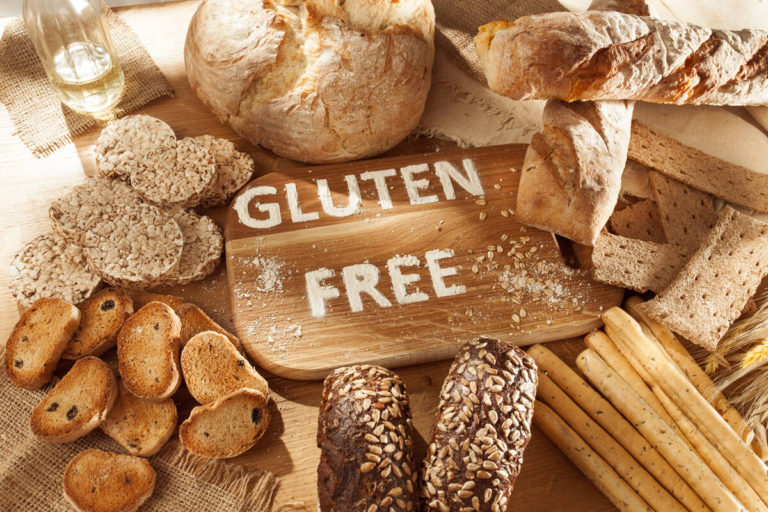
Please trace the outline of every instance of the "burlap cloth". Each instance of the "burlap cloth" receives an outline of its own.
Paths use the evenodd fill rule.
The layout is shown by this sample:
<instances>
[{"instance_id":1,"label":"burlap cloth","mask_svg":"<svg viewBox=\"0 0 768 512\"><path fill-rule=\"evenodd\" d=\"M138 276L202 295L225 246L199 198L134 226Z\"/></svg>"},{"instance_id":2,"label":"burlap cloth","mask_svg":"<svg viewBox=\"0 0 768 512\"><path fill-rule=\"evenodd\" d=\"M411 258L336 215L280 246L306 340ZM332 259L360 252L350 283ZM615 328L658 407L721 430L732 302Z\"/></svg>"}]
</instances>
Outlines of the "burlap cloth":
<instances>
[{"instance_id":1,"label":"burlap cloth","mask_svg":"<svg viewBox=\"0 0 768 512\"><path fill-rule=\"evenodd\" d=\"M31 432L28 424L31 412L45 394L45 390L27 390L13 386L7 376L4 364L0 364L0 489L0 512L46 512L73 511L62 493L62 475L67 464L75 455L88 448L95 448L124 454L120 446L97 429L74 443L51 444L40 441ZM141 511L164 512L208 511L247 512L264 512L270 509L274 492L277 484L274 474L264 471L249 471L234 463L201 459L183 450L175 436L159 453L148 460L157 473L156 487L151 497L142 507ZM0 350L0 362L5 359Z\"/></svg>"},{"instance_id":2,"label":"burlap cloth","mask_svg":"<svg viewBox=\"0 0 768 512\"><path fill-rule=\"evenodd\" d=\"M14 124L14 132L37 158L46 156L58 148L71 142L73 137L103 124L109 120L134 111L149 102L160 97L173 95L173 89L130 27L111 11L107 10L108 25L116 52L125 77L125 85L120 102L102 119L73 111L61 103L53 87L48 80L21 18L15 18L6 27L0 41L0 103L4 104Z\"/></svg>"}]
</instances>

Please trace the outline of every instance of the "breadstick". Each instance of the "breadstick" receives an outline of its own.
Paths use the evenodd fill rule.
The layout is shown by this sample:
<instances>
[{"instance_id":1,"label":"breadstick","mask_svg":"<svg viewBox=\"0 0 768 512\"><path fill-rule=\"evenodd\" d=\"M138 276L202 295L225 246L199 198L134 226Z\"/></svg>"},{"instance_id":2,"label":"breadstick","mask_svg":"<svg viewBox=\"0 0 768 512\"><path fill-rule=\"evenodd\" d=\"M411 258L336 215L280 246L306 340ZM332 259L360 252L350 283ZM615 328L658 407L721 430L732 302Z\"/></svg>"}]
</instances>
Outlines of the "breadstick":
<instances>
[{"instance_id":1,"label":"breadstick","mask_svg":"<svg viewBox=\"0 0 768 512\"><path fill-rule=\"evenodd\" d=\"M671 430L642 400L593 350L587 349L578 356L576 361L579 368L593 385L614 404L617 408L670 463L707 504L715 511L747 511L744 507L693 451L686 446Z\"/></svg>"},{"instance_id":2,"label":"breadstick","mask_svg":"<svg viewBox=\"0 0 768 512\"><path fill-rule=\"evenodd\" d=\"M537 400L535 406L534 422L582 472L619 510L629 512L641 511L654 512L617 473L596 453L551 409Z\"/></svg>"},{"instance_id":3,"label":"breadstick","mask_svg":"<svg viewBox=\"0 0 768 512\"><path fill-rule=\"evenodd\" d=\"M691 512L702 512L711 510L672 467L616 409L590 386L573 370L548 349L541 345L534 345L528 349L528 354L535 359L540 371L547 373L548 377L636 458L653 476Z\"/></svg>"},{"instance_id":4,"label":"breadstick","mask_svg":"<svg viewBox=\"0 0 768 512\"><path fill-rule=\"evenodd\" d=\"M671 360L665 351L646 336L638 323L621 308L613 307L602 315L606 332L612 339L619 339L633 350L636 356L650 375L654 383L666 392L669 396L702 431L713 445L717 447L730 464L738 470L764 502L768 503L768 477L761 461L709 403L704 398L676 365Z\"/></svg>"},{"instance_id":5,"label":"breadstick","mask_svg":"<svg viewBox=\"0 0 768 512\"><path fill-rule=\"evenodd\" d=\"M637 296L632 296L625 303L625 307L630 315L638 321L646 334L652 335L661 345L680 369L697 389L712 405L737 434L752 448L761 460L768 460L768 446L761 440L755 436L753 431L730 402L717 388L709 377L699 366L690 354L680 342L674 333L665 326L650 318L636 307L644 301Z\"/></svg>"},{"instance_id":6,"label":"breadstick","mask_svg":"<svg viewBox=\"0 0 768 512\"><path fill-rule=\"evenodd\" d=\"M593 420L544 373L539 372L539 383L537 391L538 398L549 406L621 476L632 489L636 492L655 510L686 512L685 508L668 492L613 438Z\"/></svg>"},{"instance_id":7,"label":"breadstick","mask_svg":"<svg viewBox=\"0 0 768 512\"><path fill-rule=\"evenodd\" d=\"M665 423L675 428L673 420L654 393L624 355L624 351L620 351L616 344L602 331L593 331L584 338L586 346L595 351L612 369L618 373L621 377Z\"/></svg>"},{"instance_id":8,"label":"breadstick","mask_svg":"<svg viewBox=\"0 0 768 512\"><path fill-rule=\"evenodd\" d=\"M695 451L704 461L712 471L734 495L738 499L751 511L764 511L768 510L757 494L720 453L706 438L701 432L685 415L669 397L666 393L657 388L658 397L660 401L673 417L679 428L690 441Z\"/></svg>"}]
</instances>

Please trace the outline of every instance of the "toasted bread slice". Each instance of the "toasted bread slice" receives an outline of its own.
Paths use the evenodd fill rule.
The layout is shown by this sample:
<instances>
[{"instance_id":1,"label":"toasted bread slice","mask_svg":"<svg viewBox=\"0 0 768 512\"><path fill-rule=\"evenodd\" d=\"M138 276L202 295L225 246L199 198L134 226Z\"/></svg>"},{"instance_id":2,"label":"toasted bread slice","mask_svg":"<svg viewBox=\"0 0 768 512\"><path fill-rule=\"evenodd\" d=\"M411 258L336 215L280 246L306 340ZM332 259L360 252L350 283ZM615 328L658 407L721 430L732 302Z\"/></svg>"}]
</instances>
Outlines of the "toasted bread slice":
<instances>
[{"instance_id":1,"label":"toasted bread slice","mask_svg":"<svg viewBox=\"0 0 768 512\"><path fill-rule=\"evenodd\" d=\"M24 312L11 333L6 345L5 362L7 373L12 383L20 387L31 389L38 388L49 381L64 350L80 322L81 314L77 307L60 299L52 298L42 298L34 302L31 307Z\"/></svg>"},{"instance_id":2,"label":"toasted bread slice","mask_svg":"<svg viewBox=\"0 0 768 512\"><path fill-rule=\"evenodd\" d=\"M176 311L186 301L181 297L170 295L166 295L141 291L139 290L122 289L120 290L129 295L133 301L134 309L137 311L146 305L151 302L160 302L166 304Z\"/></svg>"},{"instance_id":3,"label":"toasted bread slice","mask_svg":"<svg viewBox=\"0 0 768 512\"><path fill-rule=\"evenodd\" d=\"M77 306L82 315L79 327L67 345L61 357L65 359L76 359L88 355L99 356L114 345L118 334L124 322L133 312L133 303L129 296L115 288L106 288Z\"/></svg>"},{"instance_id":4,"label":"toasted bread slice","mask_svg":"<svg viewBox=\"0 0 768 512\"><path fill-rule=\"evenodd\" d=\"M221 397L212 403L194 408L188 419L181 424L179 434L182 445L192 453L209 458L231 458L243 453L255 445L264 434L269 423L268 398L260 392L252 389L243 388Z\"/></svg>"},{"instance_id":5,"label":"toasted bread slice","mask_svg":"<svg viewBox=\"0 0 768 512\"><path fill-rule=\"evenodd\" d=\"M201 404L207 404L222 396L244 387L255 389L268 397L268 386L266 381L236 349L225 336L213 331L206 331L192 337L183 349L181 356L181 363L184 380L191 395Z\"/></svg>"},{"instance_id":6,"label":"toasted bread slice","mask_svg":"<svg viewBox=\"0 0 768 512\"><path fill-rule=\"evenodd\" d=\"M186 303L174 309L176 309L182 324L181 341L182 347L194 336L205 331L213 331L226 336L239 352L242 352L242 346L240 340L235 336L227 331L210 318L207 314L194 304Z\"/></svg>"},{"instance_id":7,"label":"toasted bread slice","mask_svg":"<svg viewBox=\"0 0 768 512\"><path fill-rule=\"evenodd\" d=\"M153 400L162 400L171 396L176 392L181 382L181 375L179 363L181 324L179 318L168 305L158 302L150 302L126 320L118 336L117 348L118 358L118 370L126 388L137 397Z\"/></svg>"},{"instance_id":8,"label":"toasted bread slice","mask_svg":"<svg viewBox=\"0 0 768 512\"><path fill-rule=\"evenodd\" d=\"M118 394L117 382L113 373L105 363L93 356L87 356L76 361L68 373L64 376L32 411L30 422L31 429L34 435L46 441L55 443L68 442L85 435L101 424L113 406Z\"/></svg>"},{"instance_id":9,"label":"toasted bread slice","mask_svg":"<svg viewBox=\"0 0 768 512\"><path fill-rule=\"evenodd\" d=\"M150 401L136 397L129 392L121 381L119 385L119 395L111 411L100 427L103 432L121 444L126 451L132 455L148 457L157 453L165 444L176 429L178 416L175 404L170 398L157 402Z\"/></svg>"},{"instance_id":10,"label":"toasted bread slice","mask_svg":"<svg viewBox=\"0 0 768 512\"><path fill-rule=\"evenodd\" d=\"M155 487L156 473L147 460L137 457L112 453L90 448L75 456L66 467L63 478L63 492L68 501L80 512L134 512L150 497Z\"/></svg>"}]
</instances>

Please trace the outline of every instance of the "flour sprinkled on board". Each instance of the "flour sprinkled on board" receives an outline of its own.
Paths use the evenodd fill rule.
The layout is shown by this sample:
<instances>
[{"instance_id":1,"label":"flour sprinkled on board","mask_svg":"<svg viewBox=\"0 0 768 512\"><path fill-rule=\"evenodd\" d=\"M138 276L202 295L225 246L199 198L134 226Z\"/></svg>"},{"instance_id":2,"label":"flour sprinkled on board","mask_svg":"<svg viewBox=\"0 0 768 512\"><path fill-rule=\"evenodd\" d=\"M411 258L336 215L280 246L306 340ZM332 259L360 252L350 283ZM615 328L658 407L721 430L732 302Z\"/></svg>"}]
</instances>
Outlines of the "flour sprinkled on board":
<instances>
[{"instance_id":1,"label":"flour sprinkled on board","mask_svg":"<svg viewBox=\"0 0 768 512\"><path fill-rule=\"evenodd\" d=\"M257 269L258 273L255 280L255 289L260 292L264 293L277 292L282 292L283 288L284 275L280 272L285 264L276 258L270 258L254 257L252 261L252 266Z\"/></svg>"}]
</instances>

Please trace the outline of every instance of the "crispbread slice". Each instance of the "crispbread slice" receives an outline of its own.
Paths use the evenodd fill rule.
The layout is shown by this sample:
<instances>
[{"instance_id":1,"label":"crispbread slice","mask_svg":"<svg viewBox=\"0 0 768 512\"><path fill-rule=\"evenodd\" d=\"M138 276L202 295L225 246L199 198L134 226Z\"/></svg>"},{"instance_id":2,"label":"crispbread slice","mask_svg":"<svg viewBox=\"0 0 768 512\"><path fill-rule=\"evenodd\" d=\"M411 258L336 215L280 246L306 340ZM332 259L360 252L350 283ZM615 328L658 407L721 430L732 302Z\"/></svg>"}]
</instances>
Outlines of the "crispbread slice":
<instances>
[{"instance_id":1,"label":"crispbread slice","mask_svg":"<svg viewBox=\"0 0 768 512\"><path fill-rule=\"evenodd\" d=\"M102 176L114 178L128 179L134 169L143 170L161 153L172 149L176 143L176 137L171 127L159 119L145 115L129 115L109 124L104 128L96 141L94 149L97 167Z\"/></svg>"},{"instance_id":2,"label":"crispbread slice","mask_svg":"<svg viewBox=\"0 0 768 512\"><path fill-rule=\"evenodd\" d=\"M164 279L164 285L180 285L203 279L214 271L220 261L223 248L223 237L219 228L208 216L200 216L191 211L177 210L169 213L180 228L184 243L177 270Z\"/></svg>"},{"instance_id":3,"label":"crispbread slice","mask_svg":"<svg viewBox=\"0 0 768 512\"><path fill-rule=\"evenodd\" d=\"M694 247L698 246L714 226L718 218L714 196L655 172L651 172L650 179L654 194L661 216L661 224L667 239L672 243Z\"/></svg>"},{"instance_id":4,"label":"crispbread slice","mask_svg":"<svg viewBox=\"0 0 768 512\"><path fill-rule=\"evenodd\" d=\"M89 269L85 255L80 247L72 245L56 233L52 233L38 236L28 243L13 257L10 267L10 289L15 299L26 307L42 297L59 298L71 303L78 303L87 298L101 285L101 278Z\"/></svg>"},{"instance_id":5,"label":"crispbread slice","mask_svg":"<svg viewBox=\"0 0 768 512\"><path fill-rule=\"evenodd\" d=\"M181 344L183 346L194 336L202 332L209 331L213 331L225 336L239 352L242 352L242 345L239 339L234 335L227 331L208 316L204 311L194 304L190 303L185 303L175 309L181 321Z\"/></svg>"},{"instance_id":6,"label":"crispbread slice","mask_svg":"<svg viewBox=\"0 0 768 512\"><path fill-rule=\"evenodd\" d=\"M74 187L61 197L53 201L49 208L49 214L54 230L73 243L83 246L86 242L86 234L101 220L106 217L111 217L120 212L136 208L142 203L139 197L125 182L103 178L89 178L83 183Z\"/></svg>"},{"instance_id":7,"label":"crispbread slice","mask_svg":"<svg viewBox=\"0 0 768 512\"><path fill-rule=\"evenodd\" d=\"M106 417L113 405L118 393L117 383L114 374L104 362L92 355L77 360L70 370L53 388L33 410L30 421L31 429L34 435L46 441L55 443L68 442L83 436L97 427Z\"/></svg>"},{"instance_id":8,"label":"crispbread slice","mask_svg":"<svg viewBox=\"0 0 768 512\"><path fill-rule=\"evenodd\" d=\"M768 212L768 174L762 174L717 158L683 144L652 130L635 120L632 125L632 132L628 153L631 158L667 176L732 203L742 205L761 212Z\"/></svg>"},{"instance_id":9,"label":"crispbread slice","mask_svg":"<svg viewBox=\"0 0 768 512\"><path fill-rule=\"evenodd\" d=\"M186 301L181 297L170 295L165 295L138 290L122 289L126 293L132 298L135 310L139 310L150 302L156 301L161 302L171 307L172 309L176 310Z\"/></svg>"},{"instance_id":10,"label":"crispbread slice","mask_svg":"<svg viewBox=\"0 0 768 512\"><path fill-rule=\"evenodd\" d=\"M177 270L183 247L183 238L178 224L167 214L149 205L141 205L140 207L102 219L87 233L85 252L90 268L105 281L115 286L122 286L132 288L148 288L162 282L165 277Z\"/></svg>"},{"instance_id":11,"label":"crispbread slice","mask_svg":"<svg viewBox=\"0 0 768 512\"><path fill-rule=\"evenodd\" d=\"M768 271L768 225L729 207L725 207L717 223L679 274L657 297L639 306L644 313L693 342L711 351L715 350L720 339L734 320L738 317Z\"/></svg>"},{"instance_id":12,"label":"crispbread slice","mask_svg":"<svg viewBox=\"0 0 768 512\"><path fill-rule=\"evenodd\" d=\"M192 139L186 138L177 142L171 151L163 152L143 169L135 167L131 173L130 181L133 188L140 197L149 203L168 208L188 208L198 205L214 187L217 179L215 162L212 153L204 146L197 143Z\"/></svg>"},{"instance_id":13,"label":"crispbread slice","mask_svg":"<svg viewBox=\"0 0 768 512\"><path fill-rule=\"evenodd\" d=\"M176 429L178 417L176 405L171 398L156 402L139 398L130 393L121 381L119 385L119 395L112 409L100 427L103 432L122 445L126 451L132 455L148 457L157 453L168 440Z\"/></svg>"},{"instance_id":14,"label":"crispbread slice","mask_svg":"<svg viewBox=\"0 0 768 512\"><path fill-rule=\"evenodd\" d=\"M220 397L243 387L254 389L268 397L268 386L266 381L237 350L224 335L211 331L206 331L192 337L184 347L181 356L181 364L185 383L190 393L199 403L204 404L212 402Z\"/></svg>"},{"instance_id":15,"label":"crispbread slice","mask_svg":"<svg viewBox=\"0 0 768 512\"><path fill-rule=\"evenodd\" d=\"M30 389L38 388L49 381L66 346L80 323L81 313L76 307L60 299L52 298L43 298L38 300L24 312L11 333L5 347L5 363L8 376L14 385Z\"/></svg>"},{"instance_id":16,"label":"crispbread slice","mask_svg":"<svg viewBox=\"0 0 768 512\"><path fill-rule=\"evenodd\" d=\"M179 435L182 445L191 452L207 458L231 458L243 453L255 445L265 432L269 423L268 398L259 391L243 388L221 397L212 403L196 407L192 411L189 418L182 423L179 429Z\"/></svg>"},{"instance_id":17,"label":"crispbread slice","mask_svg":"<svg viewBox=\"0 0 768 512\"><path fill-rule=\"evenodd\" d=\"M66 467L63 478L63 492L68 501L80 512L135 512L150 497L155 487L156 473L147 460L137 457L112 453L94 449L88 449L75 456Z\"/></svg>"},{"instance_id":18,"label":"crispbread slice","mask_svg":"<svg viewBox=\"0 0 768 512\"><path fill-rule=\"evenodd\" d=\"M153 400L161 400L169 397L175 393L181 382L179 359L180 345L179 341L181 325L179 318L168 305L158 302L150 302L126 320L118 336L117 347L119 372L126 388L137 397Z\"/></svg>"},{"instance_id":19,"label":"crispbread slice","mask_svg":"<svg viewBox=\"0 0 768 512\"><path fill-rule=\"evenodd\" d=\"M202 207L215 207L226 206L232 198L250 179L254 170L254 162L250 156L237 150L232 142L228 140L207 135L192 138L196 143L208 149L214 157L217 177L215 185L203 199L201 203Z\"/></svg>"},{"instance_id":20,"label":"crispbread slice","mask_svg":"<svg viewBox=\"0 0 768 512\"><path fill-rule=\"evenodd\" d=\"M133 312L133 304L131 298L116 288L106 288L77 306L82 315L80 325L68 343L62 355L63 359L76 359L88 355L99 356L114 345L118 334L124 322Z\"/></svg>"},{"instance_id":21,"label":"crispbread slice","mask_svg":"<svg viewBox=\"0 0 768 512\"><path fill-rule=\"evenodd\" d=\"M628 238L642 240L661 244L666 242L666 238L661 223L658 208L654 202L649 200L643 200L628 206L620 210L615 210L609 221L609 227L614 234Z\"/></svg>"},{"instance_id":22,"label":"crispbread slice","mask_svg":"<svg viewBox=\"0 0 768 512\"><path fill-rule=\"evenodd\" d=\"M625 200L630 197L638 199L652 199L653 197L649 179L649 168L641 164L630 159L627 159L621 180L620 199Z\"/></svg>"},{"instance_id":23,"label":"crispbread slice","mask_svg":"<svg viewBox=\"0 0 768 512\"><path fill-rule=\"evenodd\" d=\"M649 290L658 292L664 289L672 280L688 259L690 253L687 248L671 244L660 244L639 240L630 239L604 232L596 241L592 255L593 277L598 281L642 292Z\"/></svg>"}]
</instances>

